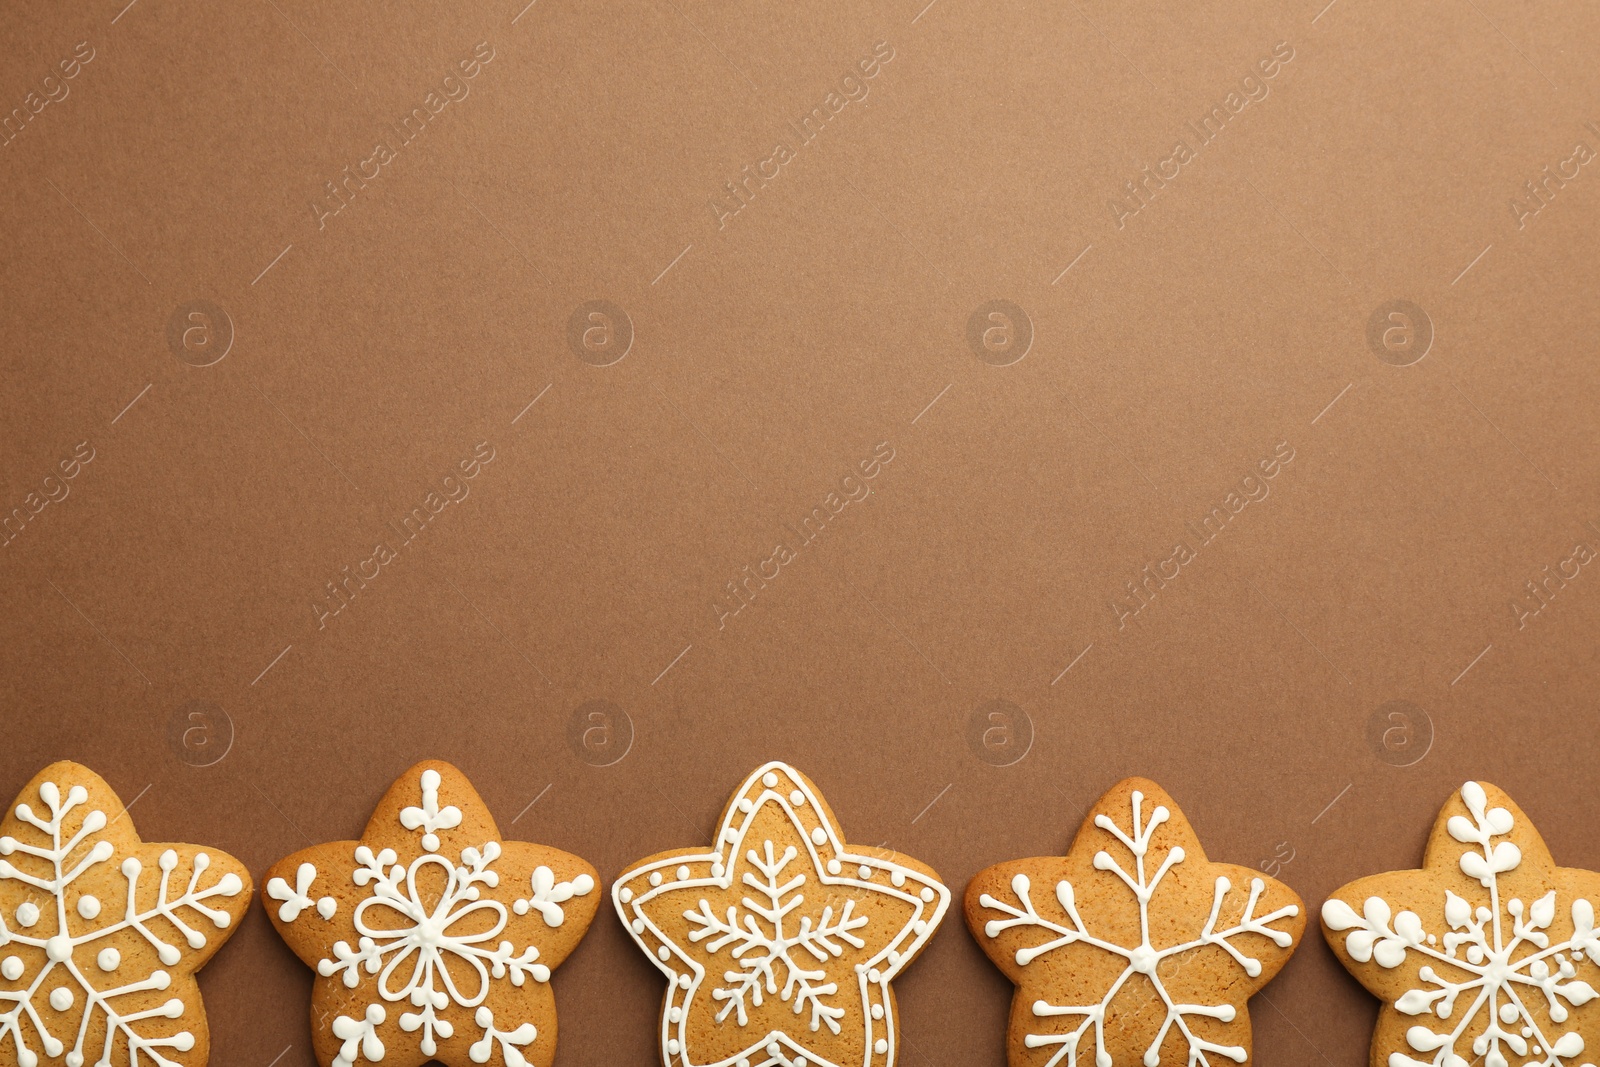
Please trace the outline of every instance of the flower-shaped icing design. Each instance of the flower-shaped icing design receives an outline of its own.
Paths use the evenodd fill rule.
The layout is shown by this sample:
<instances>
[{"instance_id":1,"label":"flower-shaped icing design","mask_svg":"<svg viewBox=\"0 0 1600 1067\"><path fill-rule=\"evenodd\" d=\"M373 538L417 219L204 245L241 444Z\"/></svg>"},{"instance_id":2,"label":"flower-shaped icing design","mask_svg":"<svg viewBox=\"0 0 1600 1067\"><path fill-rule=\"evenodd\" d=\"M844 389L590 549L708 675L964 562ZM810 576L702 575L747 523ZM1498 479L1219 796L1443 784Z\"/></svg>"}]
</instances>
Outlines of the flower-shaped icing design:
<instances>
[{"instance_id":1,"label":"flower-shaped icing design","mask_svg":"<svg viewBox=\"0 0 1600 1067\"><path fill-rule=\"evenodd\" d=\"M598 907L596 873L583 859L545 846L503 840L487 808L463 775L448 764L432 761L415 766L394 783L372 817L360 841L323 844L286 857L271 869L264 891L271 918L292 949L319 974L312 1003L313 1040L322 1063L338 1067L367 1063L414 1067L432 1059L457 1067L482 1064L547 1065L553 1056L556 1031L554 1002L548 987L551 972L581 939Z\"/></svg>"},{"instance_id":2,"label":"flower-shaped icing design","mask_svg":"<svg viewBox=\"0 0 1600 1067\"><path fill-rule=\"evenodd\" d=\"M1493 786L1469 781L1444 805L1430 838L1422 869L1369 876L1343 887L1322 906L1323 934L1354 977L1385 1003L1372 1042L1372 1064L1390 1067L1509 1067L1586 1067L1600 1061L1600 1010L1595 983L1600 983L1600 943L1594 914L1600 897L1600 873L1557 867L1536 829L1505 793Z\"/></svg>"},{"instance_id":3,"label":"flower-shaped icing design","mask_svg":"<svg viewBox=\"0 0 1600 1067\"><path fill-rule=\"evenodd\" d=\"M667 852L629 867L612 886L613 903L632 937L670 981L661 1019L661 1047L668 1067L892 1067L899 1052L891 982L927 943L948 907L950 893L929 868L892 852L848 846L831 811L812 783L792 767L774 761L754 771L730 801L711 847Z\"/></svg>"},{"instance_id":4,"label":"flower-shaped icing design","mask_svg":"<svg viewBox=\"0 0 1600 1067\"><path fill-rule=\"evenodd\" d=\"M1065 857L1030 858L996 865L975 876L967 891L968 926L984 951L1017 987L1010 1018L1012 1067L1122 1067L1126 1065L1202 1067L1250 1060L1250 1030L1246 1001L1285 965L1304 929L1304 909L1290 888L1251 869L1208 861L1197 836L1170 797L1152 781L1130 778L1106 793L1092 810Z\"/></svg>"},{"instance_id":5,"label":"flower-shaped icing design","mask_svg":"<svg viewBox=\"0 0 1600 1067\"><path fill-rule=\"evenodd\" d=\"M198 1067L207 1060L209 1033L194 974L232 933L252 898L248 872L234 857L190 845L143 843L116 792L92 770L62 761L45 768L24 788L0 825L0 1064L32 1067L44 1060L72 1067Z\"/></svg>"}]
</instances>

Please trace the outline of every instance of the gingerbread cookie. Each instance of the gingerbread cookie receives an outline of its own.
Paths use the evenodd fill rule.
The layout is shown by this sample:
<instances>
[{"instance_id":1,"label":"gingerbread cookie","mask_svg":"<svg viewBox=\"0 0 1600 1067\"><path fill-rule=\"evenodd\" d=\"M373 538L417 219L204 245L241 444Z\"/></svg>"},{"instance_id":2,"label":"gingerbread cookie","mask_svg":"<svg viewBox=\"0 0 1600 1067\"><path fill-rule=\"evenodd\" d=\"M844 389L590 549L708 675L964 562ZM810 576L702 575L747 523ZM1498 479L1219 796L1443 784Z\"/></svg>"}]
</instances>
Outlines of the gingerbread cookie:
<instances>
[{"instance_id":1,"label":"gingerbread cookie","mask_svg":"<svg viewBox=\"0 0 1600 1067\"><path fill-rule=\"evenodd\" d=\"M1506 794L1494 786L1469 781L1447 802L1434 825L1421 869L1367 876L1341 888L1321 908L1325 937L1347 969L1384 1003L1370 1048L1373 1067L1504 1067L1508 1064L1571 1067L1600 1062L1600 1005L1594 983L1600 983L1600 938L1596 932L1596 902L1600 900L1600 873L1557 867L1535 827Z\"/></svg>"},{"instance_id":2,"label":"gingerbread cookie","mask_svg":"<svg viewBox=\"0 0 1600 1067\"><path fill-rule=\"evenodd\" d=\"M488 1064L515 1067L551 1064L556 1041L556 1014L549 976L582 939L599 905L595 871L585 860L557 849L503 839L484 803L465 776L447 762L425 761L405 772L382 798L359 841L333 842L305 849L277 863L269 870L262 900L284 941L317 973L311 1008L313 1042L320 1064L343 1067L366 1063L413 1067L434 1058L450 1067Z\"/></svg>"},{"instance_id":3,"label":"gingerbread cookie","mask_svg":"<svg viewBox=\"0 0 1600 1067\"><path fill-rule=\"evenodd\" d=\"M890 851L847 846L837 821L813 784L792 767L774 761L756 770L728 802L711 847L671 851L642 860L625 871L611 888L615 907L635 941L669 980L660 1026L661 1047L667 1067L892 1067L899 1047L891 982L924 947L948 908L949 892L930 868Z\"/></svg>"},{"instance_id":4,"label":"gingerbread cookie","mask_svg":"<svg viewBox=\"0 0 1600 1067\"><path fill-rule=\"evenodd\" d=\"M1010 1067L1125 1067L1161 1064L1193 1066L1250 1061L1251 1039L1246 1001L1285 965L1304 929L1303 905L1292 889L1251 869L1209 861L1188 821L1161 787L1142 779L1127 779L1105 793L1082 825L1066 856L1024 859L992 866L974 877L967 890L965 908L969 928L982 948L1015 985L1007 1042Z\"/></svg>"},{"instance_id":5,"label":"gingerbread cookie","mask_svg":"<svg viewBox=\"0 0 1600 1067\"><path fill-rule=\"evenodd\" d=\"M251 900L251 883L244 865L229 855L191 845L143 843L116 792L93 771L69 761L46 766L22 791L0 825L0 1066L35 1067L41 1060L66 1066L201 1067L209 1056L209 1033L195 973L233 932Z\"/></svg>"}]
</instances>

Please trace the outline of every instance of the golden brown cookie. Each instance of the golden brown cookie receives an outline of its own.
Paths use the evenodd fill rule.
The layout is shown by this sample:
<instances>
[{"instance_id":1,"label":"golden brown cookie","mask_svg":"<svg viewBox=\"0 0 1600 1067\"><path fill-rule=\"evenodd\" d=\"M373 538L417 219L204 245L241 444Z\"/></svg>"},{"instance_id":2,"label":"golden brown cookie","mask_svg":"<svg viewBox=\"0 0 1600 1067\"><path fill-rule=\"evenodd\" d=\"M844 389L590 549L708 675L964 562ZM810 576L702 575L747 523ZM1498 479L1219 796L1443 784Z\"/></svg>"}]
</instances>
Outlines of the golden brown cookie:
<instances>
[{"instance_id":1,"label":"golden brown cookie","mask_svg":"<svg viewBox=\"0 0 1600 1067\"><path fill-rule=\"evenodd\" d=\"M964 906L969 927L982 948L1015 985L1007 1042L1010 1067L1125 1067L1166 1063L1184 1067L1250 1061L1251 1037L1246 1001L1285 965L1305 927L1303 904L1290 888L1251 869L1208 861L1196 834L1170 797L1150 780L1128 779L1106 792L1082 825L1066 856L1024 859L989 867L970 882Z\"/></svg>"},{"instance_id":2,"label":"golden brown cookie","mask_svg":"<svg viewBox=\"0 0 1600 1067\"><path fill-rule=\"evenodd\" d=\"M46 766L22 791L0 825L0 1066L33 1067L41 1061L68 1067L142 1065L157 1067L202 1067L209 1055L209 1033L195 973L232 933L251 901L251 883L244 865L229 855L191 845L143 843L116 792L93 771L69 761Z\"/></svg>"},{"instance_id":3,"label":"golden brown cookie","mask_svg":"<svg viewBox=\"0 0 1600 1067\"><path fill-rule=\"evenodd\" d=\"M1595 901L1600 900L1600 873L1558 867L1532 823L1504 792L1491 785L1467 781L1440 811L1427 846L1422 869L1367 876L1341 888L1322 906L1323 933L1341 961L1365 987L1384 1002L1370 1050L1373 1067L1504 1067L1508 1064L1571 1067L1600 1062L1600 1007L1593 981L1600 980L1600 941L1595 928Z\"/></svg>"},{"instance_id":4,"label":"golden brown cookie","mask_svg":"<svg viewBox=\"0 0 1600 1067\"><path fill-rule=\"evenodd\" d=\"M846 845L837 821L814 785L794 768L775 761L757 769L730 799L711 847L677 850L650 857L626 869L612 887L614 905L634 939L669 980L660 1027L662 1054L667 1067L831 1067L892 1067L898 1050L892 981L924 947L948 908L949 892L930 868L895 853Z\"/></svg>"},{"instance_id":5,"label":"golden brown cookie","mask_svg":"<svg viewBox=\"0 0 1600 1067\"><path fill-rule=\"evenodd\" d=\"M401 775L382 798L359 841L333 842L302 850L271 867L262 899L285 942L318 973L311 1008L313 1043L320 1063L334 1067L380 1062L386 1067L415 1067L432 1059L453 1067L488 1064L509 1067L548 1066L556 1044L556 1015L549 974L578 945L599 906L595 869L577 856L549 847L502 839L495 822L469 780L448 762L424 761Z\"/></svg>"}]
</instances>

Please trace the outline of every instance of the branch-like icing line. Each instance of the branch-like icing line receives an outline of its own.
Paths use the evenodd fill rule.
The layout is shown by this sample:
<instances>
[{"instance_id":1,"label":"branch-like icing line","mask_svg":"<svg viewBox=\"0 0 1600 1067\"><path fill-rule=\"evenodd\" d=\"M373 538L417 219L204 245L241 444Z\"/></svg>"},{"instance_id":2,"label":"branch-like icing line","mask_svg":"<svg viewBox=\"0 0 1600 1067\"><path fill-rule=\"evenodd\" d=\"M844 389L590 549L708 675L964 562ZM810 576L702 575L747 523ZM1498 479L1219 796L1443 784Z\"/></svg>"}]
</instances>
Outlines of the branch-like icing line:
<instances>
[{"instance_id":1,"label":"branch-like icing line","mask_svg":"<svg viewBox=\"0 0 1600 1067\"><path fill-rule=\"evenodd\" d=\"M1488 1063L1506 1063L1505 1049L1519 1056L1541 1055L1540 1067L1561 1067L1584 1051L1583 1038L1573 1030L1552 1038L1532 1015L1522 993L1543 997L1551 1023L1561 1024L1569 1018L1569 1008L1585 1004L1600 994L1577 974L1578 962L1597 962L1600 946L1594 934L1594 911L1590 901L1577 897L1570 906L1575 932L1567 941L1552 945L1546 931L1557 913L1557 894L1553 889L1529 905L1517 898L1501 903L1497 877L1518 868L1523 855L1513 842L1494 840L1512 833L1515 819L1506 808L1489 808L1483 786L1469 781L1459 791L1471 817L1454 816L1445 823L1450 837L1468 847L1458 858L1459 868L1489 891L1490 905L1476 907L1447 888L1444 909L1448 931L1441 937L1427 933L1419 916L1407 910L1396 915L1384 899L1369 896L1359 914L1343 901L1331 899L1322 906L1323 923L1336 932L1346 932L1345 949L1354 960L1395 970L1414 952L1445 967L1445 974L1425 962L1417 972L1423 986L1402 993L1393 1006L1403 1014L1453 1019L1458 999L1469 994L1469 1005L1451 1029L1441 1032L1420 1024L1406 1030L1406 1043L1414 1052L1435 1054L1426 1062L1397 1051L1390 1056L1391 1067L1451 1067L1465 1060L1455 1047L1485 1008L1487 1027L1471 1041L1472 1054ZM1526 945L1537 949L1517 958L1516 951ZM1510 917L1511 939L1505 939L1504 919Z\"/></svg>"},{"instance_id":2,"label":"branch-like icing line","mask_svg":"<svg viewBox=\"0 0 1600 1067\"><path fill-rule=\"evenodd\" d=\"M527 1062L516 1048L534 1040L531 1022L508 1032L493 1028L493 1015L484 1004L495 980L508 978L514 986L548 981L551 973L532 944L518 952L509 940L498 940L508 921L507 904L482 897L482 887L497 888L501 874L492 868L504 850L497 840L462 849L458 863L438 854L437 830L457 827L463 819L457 806L440 806L441 775L430 767L420 775L420 804L401 809L400 822L407 830L424 830L424 853L402 866L394 849L373 850L363 843L355 848L352 881L371 890L355 908L356 947L340 939L316 968L323 977L339 976L346 988L356 988L363 974L377 976L376 991L383 1002L409 1002L415 1009L397 1017L402 1031L421 1032L420 1050L429 1057L438 1053L438 1041L452 1038L456 1028L438 1013L452 1005L478 1009L473 1018L483 1032L468 1050L473 1062L486 1062L497 1044L508 1067ZM536 909L547 926L557 928L566 920L562 903L593 891L594 879L587 874L559 883L550 868L539 865L530 877L531 897L516 899L509 907L520 916ZM386 1053L375 1029L388 1017L382 1004L371 1004L362 1020L342 1015L335 1020L335 1033L343 1042L335 1067L350 1067L358 1057L377 1063ZM293 888L280 878L268 883L268 894L284 902L279 917L293 923L311 906L310 887L317 873L309 863L300 865ZM431 906L418 884L419 874L427 867L442 868L446 884ZM451 934L464 920L473 932ZM464 992L458 976L473 981Z\"/></svg>"},{"instance_id":3,"label":"branch-like icing line","mask_svg":"<svg viewBox=\"0 0 1600 1067\"><path fill-rule=\"evenodd\" d=\"M17 881L51 894L55 906L56 934L39 938L10 927L0 914L0 947L13 942L44 950L45 964L24 990L0 993L0 1001L12 1001L16 1006L0 1017L0 1044L9 1036L15 1046L19 1067L36 1067L39 1054L28 1046L22 1023L24 1016L31 1023L44 1053L53 1058L64 1055L68 1067L84 1067L88 1027L97 1008L106 1016L105 1042L96 1065L109 1065L114 1041L120 1035L128 1046L131 1064L142 1054L158 1067L179 1067L159 1050L190 1051L196 1040L188 1030L164 1037L145 1037L133 1025L149 1018L181 1018L185 1003L174 997L157 1007L123 1014L114 1005L115 998L131 993L168 989L172 980L168 972L157 968L149 977L110 989L97 989L78 967L76 949L132 928L153 948L164 967L177 966L183 952L151 931L149 923L158 918L166 920L193 950L206 945L206 935L180 918L179 908L198 913L220 929L229 925L232 914L206 906L203 902L215 896L234 897L244 890L241 878L230 872L202 891L198 882L211 863L206 853L196 853L187 887L176 897L171 896L170 878L178 863L177 851L167 848L157 859L161 875L155 906L144 912L137 910L137 888L144 867L136 857L126 857L120 868L129 885L123 919L77 936L70 935L65 891L89 869L114 857L115 845L100 839L68 870L63 864L79 846L110 824L106 814L94 808L86 814L77 832L65 841L61 840L64 817L89 800L86 787L71 785L64 800L57 782L41 782L39 793L51 812L48 819L40 818L27 803L17 804L16 817L51 838L49 847L35 846L10 836L0 837L0 856L27 855L51 863L53 877L38 878L0 859L0 879ZM64 984L50 991L48 1001L56 1012L70 1011L82 996L83 1009L72 1050L46 1028L33 1001L46 979L59 968L75 980L77 991ZM105 947L94 957L97 970L112 974L120 968L123 956L115 947ZM81 919L92 922L101 915L101 901L87 893L79 898L76 910ZM15 982L26 972L21 958L13 955L0 960L0 975ZM16 911L20 929L31 929L42 917L37 906L25 901Z\"/></svg>"},{"instance_id":4,"label":"branch-like icing line","mask_svg":"<svg viewBox=\"0 0 1600 1067\"><path fill-rule=\"evenodd\" d=\"M1186 1018L1197 1016L1232 1022L1236 1013L1232 1004L1200 1005L1174 1002L1157 971L1165 960L1204 946L1220 946L1251 978L1261 974L1261 963L1238 949L1231 940L1243 934L1261 934L1283 948L1292 943L1292 935L1269 924L1299 914L1294 904L1257 917L1255 910L1266 884L1255 877L1240 919L1234 926L1219 932L1216 928L1224 899L1233 886L1227 877L1217 877L1210 914L1197 938L1157 950L1150 940L1149 905L1167 874L1187 858L1181 846L1170 849L1152 875L1147 873L1146 860L1155 830L1171 817L1166 806L1156 806L1148 821L1142 821L1143 793L1134 790L1131 797L1131 828L1127 833L1107 815L1096 815L1095 825L1115 837L1134 859L1132 874L1104 849L1094 854L1094 867L1117 875L1139 903L1140 943L1129 948L1091 933L1077 910L1074 888L1066 879L1056 883L1055 896L1072 925L1067 926L1042 918L1033 904L1031 879L1019 872L1010 882L1016 905L983 893L978 904L1009 917L987 921L983 933L992 940L1008 929L1031 926L1054 936L1036 945L1019 948L1014 956L1019 966L1027 966L1041 956L1071 944L1083 943L1126 960L1125 967L1097 1004L1055 1005L1039 999L1030 1008L1035 1018L1082 1016L1083 1022L1066 1034L1025 1034L1023 1043L1030 1048L1061 1046L1044 1067L1077 1066L1079 1045L1092 1028L1098 1066L1110 1065L1104 1030L1111 1003L1134 974L1145 974L1164 1006L1164 1018L1143 1060L1152 1065L1170 1031L1176 1028L1188 1045L1190 1067L1209 1064L1211 1052L1242 1063L1249 1055L1243 1047L1220 1045L1192 1032Z\"/></svg>"},{"instance_id":5,"label":"branch-like icing line","mask_svg":"<svg viewBox=\"0 0 1600 1067\"><path fill-rule=\"evenodd\" d=\"M453 805L441 807L439 803L439 789L443 778L437 770L429 768L422 772L420 784L421 790L420 805L403 808L399 816L402 826L408 830L423 829L424 833L421 842L425 851L434 852L441 846L436 832L441 829L453 829L461 824L463 815L459 808Z\"/></svg>"}]
</instances>

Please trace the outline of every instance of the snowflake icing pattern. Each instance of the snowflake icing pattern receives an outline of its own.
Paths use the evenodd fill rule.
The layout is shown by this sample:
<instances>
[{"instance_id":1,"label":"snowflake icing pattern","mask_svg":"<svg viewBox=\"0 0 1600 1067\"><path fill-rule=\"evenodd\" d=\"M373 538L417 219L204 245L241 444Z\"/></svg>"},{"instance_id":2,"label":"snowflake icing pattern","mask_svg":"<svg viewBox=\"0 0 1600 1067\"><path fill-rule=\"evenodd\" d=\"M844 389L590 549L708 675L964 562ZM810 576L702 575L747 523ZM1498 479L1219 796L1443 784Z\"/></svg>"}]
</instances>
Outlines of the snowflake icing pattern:
<instances>
[{"instance_id":1,"label":"snowflake icing pattern","mask_svg":"<svg viewBox=\"0 0 1600 1067\"><path fill-rule=\"evenodd\" d=\"M1459 792L1470 817L1454 815L1445 823L1449 836L1466 847L1457 859L1460 870L1488 891L1489 903L1476 906L1447 888L1443 912L1450 930L1441 936L1427 932L1415 911L1395 912L1380 896L1367 897L1359 914L1343 900L1331 899L1324 904L1321 918L1330 930L1343 935L1345 950L1358 963L1374 962L1389 972L1403 965L1413 953L1429 961L1419 969L1420 986L1406 991L1392 1003L1397 1012L1429 1021L1408 1027L1404 1038L1409 1048L1429 1059L1393 1052L1388 1067L1465 1067L1481 1058L1484 1067L1508 1067L1512 1053L1519 1064L1562 1067L1584 1052L1584 1038L1575 1030L1548 1031L1534 1015L1529 1004L1541 1004L1557 1028L1570 1019L1571 1010L1596 998L1596 989L1578 976L1579 964L1600 962L1600 937L1596 936L1594 906L1581 896L1570 903L1573 932L1567 940L1553 944L1547 931L1557 916L1558 898L1554 888L1530 903L1517 898L1501 900L1500 877L1519 868L1525 856L1517 844L1503 839L1516 827L1513 815L1504 807L1491 807L1483 785L1468 781ZM1457 1045L1474 1022L1485 1028L1470 1041L1470 1056Z\"/></svg>"},{"instance_id":2,"label":"snowflake icing pattern","mask_svg":"<svg viewBox=\"0 0 1600 1067\"><path fill-rule=\"evenodd\" d=\"M1233 886L1227 877L1217 876L1210 914L1196 938L1158 949L1151 942L1149 906L1165 877L1188 857L1182 847L1171 847L1152 872L1148 863L1153 835L1172 815L1167 807L1159 804L1143 822L1143 792L1131 793L1131 829L1126 832L1106 814L1096 814L1095 826L1113 835L1133 859L1131 872L1106 850L1096 852L1093 862L1096 869L1116 874L1138 901L1141 932L1139 944L1128 947L1092 934L1079 912L1071 881L1060 880L1054 893L1070 922L1069 926L1042 918L1033 902L1031 880L1020 872L1010 881L1015 905L983 893L979 905L1008 917L986 921L983 932L992 939L1012 927L1034 927L1051 935L1049 941L1016 950L1016 963L1023 967L1044 954L1072 944L1088 944L1125 961L1121 973L1098 1002L1075 1005L1056 1005L1040 999L1030 1007L1034 1017L1082 1017L1079 1026L1065 1034L1026 1034L1023 1041L1028 1048L1059 1046L1044 1067L1076 1067L1083 1039L1092 1029L1097 1067L1112 1067L1105 1035L1111 1004L1135 975L1145 975L1159 1000L1164 1016L1142 1060L1149 1067L1159 1064L1159 1049L1174 1027L1188 1045L1187 1067L1210 1066L1212 1053L1243 1063L1249 1055L1244 1048L1207 1041L1190 1028L1189 1019L1202 1016L1230 1023L1238 1013L1230 1002L1212 1005L1181 1003L1171 996L1158 970L1165 960L1212 945L1223 950L1252 978L1262 974L1262 962L1240 950L1232 941L1245 934L1262 935L1284 949L1293 944L1293 935L1270 924L1300 914L1293 904L1257 917L1254 911L1266 887L1262 878L1252 879L1248 899L1239 921L1226 929L1217 930L1223 903Z\"/></svg>"},{"instance_id":3,"label":"snowflake icing pattern","mask_svg":"<svg viewBox=\"0 0 1600 1067\"><path fill-rule=\"evenodd\" d=\"M220 908L206 903L217 897L239 899L247 887L240 875L231 871L200 885L213 860L204 852L195 853L187 884L171 882L180 861L178 851L167 847L158 856L159 888L152 906L139 908L139 892L145 866L137 856L125 855L119 867L126 886L121 917L116 919L97 895L81 891L69 910L68 889L115 858L118 847L106 832L112 820L83 784L59 784L77 770L110 800L116 795L92 774L70 764L56 764L36 779L38 795L48 810L43 815L23 801L14 808L15 819L43 835L39 844L9 834L0 838L0 883L20 883L49 896L44 907L25 899L9 918L0 913L0 976L22 988L0 992L0 1007L10 1002L10 1011L0 1012L0 1046L10 1040L18 1067L36 1067L40 1051L49 1058L65 1057L66 1067L83 1067L95 1053L89 1038L98 1012L105 1031L94 1067L108 1067L121 1042L130 1066L180 1067L168 1054L189 1052L197 1041L188 1029L158 1037L141 1031L141 1020L182 1018L187 1005L176 995L153 1007L127 1008L126 1002L150 1003L146 993L171 989L176 968L190 956L188 971L209 941L204 928L227 929L248 902L247 894L237 906ZM160 966L139 977L125 973L129 961L110 939L132 932L155 950ZM27 946L37 971L29 975L30 964L7 947ZM68 833L68 816L87 806L75 829ZM43 996L52 1020L47 1023L40 1000Z\"/></svg>"},{"instance_id":4,"label":"snowflake icing pattern","mask_svg":"<svg viewBox=\"0 0 1600 1067\"><path fill-rule=\"evenodd\" d=\"M793 767L775 760L754 770L733 795L709 849L679 849L642 860L620 874L612 887L613 903L632 937L670 981L662 1009L661 1044L664 1062L680 1067L887 1067L897 1061L898 1033L891 983L920 952L948 908L949 891L934 875L891 852L851 848L815 787Z\"/></svg>"},{"instance_id":5,"label":"snowflake icing pattern","mask_svg":"<svg viewBox=\"0 0 1600 1067\"><path fill-rule=\"evenodd\" d=\"M837 1035L846 1009L825 1004L823 998L838 993L838 983L828 980L827 970L813 965L843 955L840 939L859 949L867 943L852 932L869 924L866 916L852 916L856 901L847 899L835 920L833 905L825 906L817 922L803 915L796 926L785 927L789 915L804 903L805 874L797 873L780 883L784 871L799 853L792 844L779 857L771 840L766 841L762 855L750 848L745 857L763 877L745 871L742 882L761 898L744 897L741 903L745 913L741 922L738 907L730 905L724 917L715 916L709 903L701 899L698 910L685 912L685 917L696 926L688 935L692 942L705 941L706 950L714 955L727 946L739 969L724 972L722 987L712 990L713 999L726 1002L716 1016L719 1023L734 1011L740 1027L748 1024L747 1005L760 1007L765 992L792 1004L797 1016L809 1009L809 1028L814 1031L824 1024ZM811 960L796 955L803 950ZM778 984L780 969L784 984Z\"/></svg>"},{"instance_id":6,"label":"snowflake icing pattern","mask_svg":"<svg viewBox=\"0 0 1600 1067\"><path fill-rule=\"evenodd\" d=\"M467 1051L472 1063L487 1063L497 1045L507 1067L529 1067L522 1050L538 1036L535 1025L527 1021L508 1031L498 1029L486 1001L495 980L508 979L515 986L548 982L551 973L534 944L519 949L501 936L508 924L507 904L483 895L500 884L500 872L493 868L504 852L498 840L460 850L458 862L438 853L441 843L437 831L459 827L463 817L457 806L439 806L440 773L429 767L419 777L421 803L400 810L400 823L407 831L421 831L422 854L402 865L394 849L356 845L352 881L371 888L354 910L357 945L338 939L315 969L354 990L365 976L376 976L376 990L383 1003L410 1005L397 1019L406 1033L421 1032L420 1051L430 1058L438 1053L438 1041L454 1037L455 1024L437 1014L452 1005L476 1009L472 1018L482 1033ZM595 880L587 873L559 882L549 867L539 865L530 876L530 895L513 900L509 910L520 916L537 911L546 926L556 928L565 922L564 902L594 891ZM339 1015L330 1026L342 1043L333 1067L350 1067L358 1061L381 1062L387 1052L378 1031L391 1010L381 1002L369 1004L361 1018ZM329 896L313 902L308 891L317 874L314 864L301 862L293 885L278 877L267 883L267 895L284 902L278 916L289 923L311 910L330 920L338 904ZM443 890L434 894L420 888L442 878Z\"/></svg>"}]
</instances>

